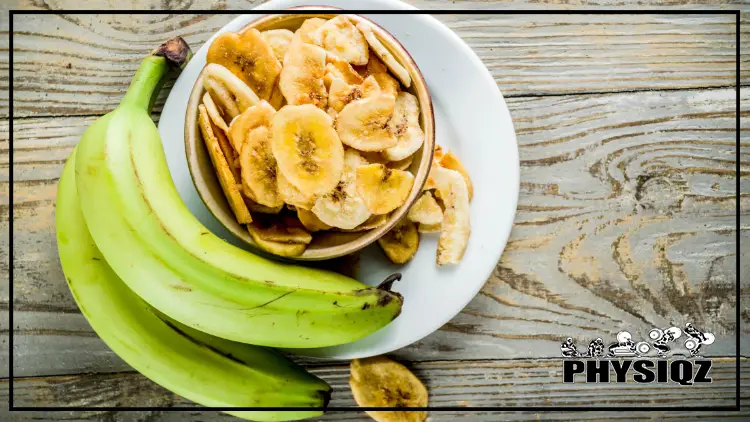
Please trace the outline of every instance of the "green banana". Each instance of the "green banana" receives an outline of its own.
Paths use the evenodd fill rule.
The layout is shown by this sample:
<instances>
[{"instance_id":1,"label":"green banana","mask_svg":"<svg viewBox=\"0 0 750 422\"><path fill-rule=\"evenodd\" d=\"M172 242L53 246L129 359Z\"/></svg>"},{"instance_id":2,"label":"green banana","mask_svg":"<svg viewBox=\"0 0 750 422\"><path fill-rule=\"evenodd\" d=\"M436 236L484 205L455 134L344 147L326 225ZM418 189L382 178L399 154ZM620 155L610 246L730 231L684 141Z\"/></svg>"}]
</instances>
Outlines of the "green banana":
<instances>
[{"instance_id":1,"label":"green banana","mask_svg":"<svg viewBox=\"0 0 750 422\"><path fill-rule=\"evenodd\" d=\"M157 128L151 120L149 110L162 79L168 68L168 61L162 56L150 56L143 61L121 104L112 112L95 122L84 134L78 146L76 165L76 185L85 221L96 244L114 271L138 296L167 316L195 329L223 338L245 343L286 348L326 347L355 341L380 329L399 315L403 301L400 295L389 291L390 283L373 288L337 273L270 261L234 247L211 233L193 216L182 201L172 181Z\"/></svg>"},{"instance_id":2,"label":"green banana","mask_svg":"<svg viewBox=\"0 0 750 422\"><path fill-rule=\"evenodd\" d=\"M81 311L96 332L113 351L142 374L175 393L205 406L222 407L300 407L323 408L327 404L331 388L324 382L286 359L272 349L236 343L199 332L162 316L126 287L110 267L96 246L89 233L81 210L75 183L75 149L65 166L58 188L56 210L56 223L59 254L68 285ZM263 421L295 420L321 415L323 410L281 411L261 411L226 412L244 419ZM93 125L106 125L106 120Z\"/></svg>"}]
</instances>

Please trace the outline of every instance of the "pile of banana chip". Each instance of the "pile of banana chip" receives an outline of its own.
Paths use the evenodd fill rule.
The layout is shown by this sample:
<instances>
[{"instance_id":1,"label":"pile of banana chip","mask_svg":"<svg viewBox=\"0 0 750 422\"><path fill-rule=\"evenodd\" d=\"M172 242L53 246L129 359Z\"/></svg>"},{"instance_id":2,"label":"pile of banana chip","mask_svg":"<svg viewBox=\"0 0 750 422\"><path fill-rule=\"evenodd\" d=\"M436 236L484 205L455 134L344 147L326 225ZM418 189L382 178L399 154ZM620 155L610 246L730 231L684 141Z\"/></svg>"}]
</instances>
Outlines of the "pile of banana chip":
<instances>
[{"instance_id":1,"label":"pile of banana chip","mask_svg":"<svg viewBox=\"0 0 750 422\"><path fill-rule=\"evenodd\" d=\"M413 188L414 175L410 170L416 152L423 146L425 135L420 125L420 106L418 98L403 89L412 86L408 71L385 49L368 24L340 15L331 19L309 18L295 32L285 29L220 34L210 45L203 80L206 92L199 107L199 126L222 188L238 223L246 225L251 236L262 249L280 256L300 256L313 240L314 233L324 231L360 232L373 229L385 223L389 214L403 205ZM457 263L463 255L470 231L468 207L472 189L468 174L455 155L438 150L424 193L402 222L378 242L393 263L405 263L416 253L420 233L440 232L437 264Z\"/></svg>"}]
</instances>

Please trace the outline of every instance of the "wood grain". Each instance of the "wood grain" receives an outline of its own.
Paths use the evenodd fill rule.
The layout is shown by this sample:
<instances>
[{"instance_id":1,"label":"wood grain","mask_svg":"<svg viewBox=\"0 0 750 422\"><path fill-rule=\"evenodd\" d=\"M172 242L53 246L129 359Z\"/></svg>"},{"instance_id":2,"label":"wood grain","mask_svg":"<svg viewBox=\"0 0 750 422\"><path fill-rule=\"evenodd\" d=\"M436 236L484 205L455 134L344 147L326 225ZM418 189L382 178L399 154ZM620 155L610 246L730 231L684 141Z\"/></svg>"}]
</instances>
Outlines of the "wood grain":
<instances>
[{"instance_id":1,"label":"wood grain","mask_svg":"<svg viewBox=\"0 0 750 422\"><path fill-rule=\"evenodd\" d=\"M680 406L730 406L734 404L735 382L735 363L733 359L716 359L711 371L712 383L700 386L681 387L670 384L597 384L592 395L592 385L583 383L562 384L561 359L545 360L473 361L444 361L411 363L410 367L428 388L430 406L584 406L593 408L597 406ZM136 372L110 374L45 377L21 379L14 382L14 405L46 407L51 406L117 406L182 407L194 404L160 387ZM635 420L645 417L661 420L687 417L691 420L714 417L725 412L629 412L622 414L585 413L567 414L557 412L544 416L549 420ZM333 388L331 407L356 407L348 385L349 371L347 365L324 365L308 368L311 372L327 381ZM228 416L213 412L154 412L129 413L129 421L206 421L231 420ZM36 418L52 421L61 420L86 420L111 421L113 415L107 412L46 412L40 410L16 415L12 420L30 420ZM462 416L481 422L509 418L539 418L541 414L529 413L519 414L492 412L471 413L452 411L436 411L431 413L430 421L447 421ZM361 413L332 412L319 420L332 421L364 421L369 419ZM741 380L744 390L742 400L750 399L750 378L745 374ZM5 403L8 395L8 382L3 380L0 384L0 396ZM732 417L747 417L750 412L745 411L729 413ZM750 370L750 363L743 358L743 372Z\"/></svg>"},{"instance_id":2,"label":"wood grain","mask_svg":"<svg viewBox=\"0 0 750 422\"><path fill-rule=\"evenodd\" d=\"M715 356L734 354L735 257L734 93L731 89L655 92L509 99L518 138L522 166L520 202L512 237L493 276L463 312L431 336L396 353L401 359L521 358L558 356L560 342L570 335L582 343L601 335L611 339L625 326L642 339L651 328L691 322L716 334L718 340L707 352ZM125 368L91 332L70 296L57 260L54 232L54 201L57 180L67 155L93 117L69 117L52 119L22 119L15 125L15 236L14 289L17 342L24 352L16 361L19 376L118 370ZM741 191L750 193L750 143L744 140L740 151ZM743 275L750 269L746 248L740 260ZM742 241L750 239L748 220L742 223ZM747 216L750 195L742 194L743 216ZM748 278L741 280L743 298L748 298ZM0 301L8 302L7 287L0 287ZM750 314L743 307L743 322L747 324ZM743 347L750 346L750 336L743 336ZM0 222L8 219L7 208L0 216ZM8 137L0 125L0 138Z\"/></svg>"},{"instance_id":3,"label":"wood grain","mask_svg":"<svg viewBox=\"0 0 750 422\"><path fill-rule=\"evenodd\" d=\"M551 19L549 15L489 15L442 15L436 16L466 41L484 62L506 96L555 95L570 93L601 92L731 86L735 80L735 21L732 15L556 15ZM211 34L236 16L173 14L169 15L19 15L14 18L14 116L100 115L112 109L117 103L145 52L169 37L181 34L196 51ZM239 8L253 3L217 3L220 7ZM78 6L74 1L48 4L54 8ZM0 108L0 115L7 115L7 110Z\"/></svg>"}]
</instances>

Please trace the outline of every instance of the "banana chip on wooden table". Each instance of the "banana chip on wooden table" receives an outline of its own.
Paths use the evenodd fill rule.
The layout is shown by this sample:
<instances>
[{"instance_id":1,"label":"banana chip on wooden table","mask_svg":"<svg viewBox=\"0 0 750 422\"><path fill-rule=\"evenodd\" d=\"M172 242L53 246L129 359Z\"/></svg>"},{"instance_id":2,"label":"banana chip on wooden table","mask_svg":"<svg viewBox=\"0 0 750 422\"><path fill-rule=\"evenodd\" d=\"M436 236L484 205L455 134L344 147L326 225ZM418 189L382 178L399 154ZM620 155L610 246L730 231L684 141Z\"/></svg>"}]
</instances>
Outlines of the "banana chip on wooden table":
<instances>
[{"instance_id":1,"label":"banana chip on wooden table","mask_svg":"<svg viewBox=\"0 0 750 422\"><path fill-rule=\"evenodd\" d=\"M426 387L408 368L384 356L364 359L353 359L350 365L350 385L355 400L360 407L428 407L428 395ZM427 411L365 411L368 415L378 422L423 422L427 417Z\"/></svg>"}]
</instances>

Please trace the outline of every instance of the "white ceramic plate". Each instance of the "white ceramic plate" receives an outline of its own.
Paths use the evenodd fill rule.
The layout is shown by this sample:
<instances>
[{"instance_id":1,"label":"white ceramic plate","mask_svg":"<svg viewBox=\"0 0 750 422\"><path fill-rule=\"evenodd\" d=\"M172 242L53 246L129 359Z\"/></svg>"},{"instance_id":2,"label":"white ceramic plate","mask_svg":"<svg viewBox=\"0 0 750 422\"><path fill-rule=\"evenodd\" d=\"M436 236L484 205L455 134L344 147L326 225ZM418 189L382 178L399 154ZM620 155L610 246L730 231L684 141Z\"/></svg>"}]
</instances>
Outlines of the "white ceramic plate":
<instances>
[{"instance_id":1,"label":"white ceramic plate","mask_svg":"<svg viewBox=\"0 0 750 422\"><path fill-rule=\"evenodd\" d=\"M390 264L376 244L364 249L361 259L360 280L370 285L376 285L392 272L400 271L404 276L393 288L405 297L401 315L387 327L357 342L335 347L297 350L300 355L346 359L384 354L409 345L432 333L459 313L477 293L491 274L505 246L514 220L519 188L519 162L514 128L504 100L493 78L478 57L456 34L430 15L408 14L364 14L396 37L411 54L425 78L431 93L435 114L437 144L453 150L469 170L474 184L474 195L471 205L472 234L464 257L459 265L438 268L435 263L437 234L423 235L416 255L407 265L399 266ZM190 91L205 63L207 48L213 38L198 50L175 84L163 110L159 126L172 176L179 192L188 207L207 228L239 247L244 245L219 224L203 204L195 189L187 166L184 143L184 119ZM276 10L305 5L325 5L348 9L414 9L396 0L273 0L256 9ZM231 21L216 34L237 30L261 15L248 13Z\"/></svg>"}]
</instances>

